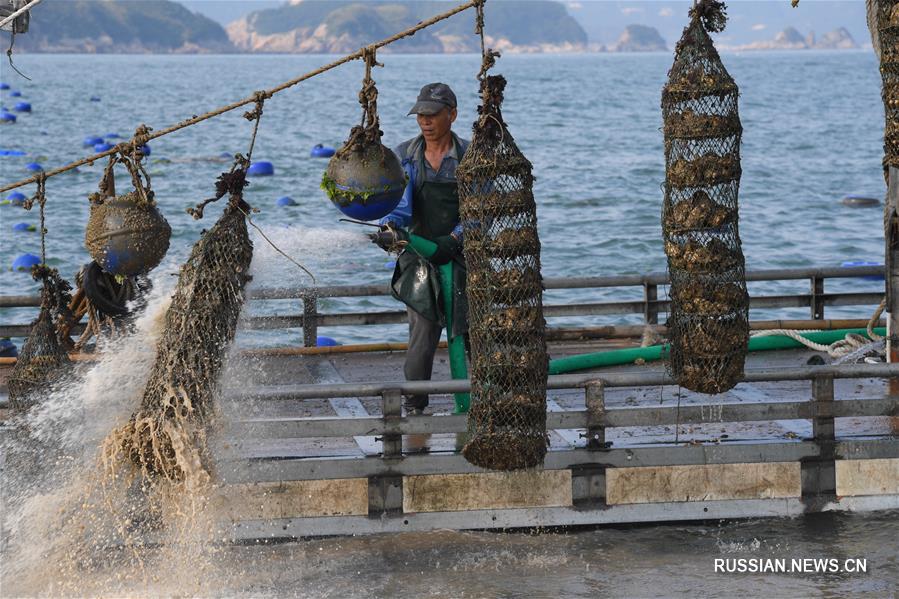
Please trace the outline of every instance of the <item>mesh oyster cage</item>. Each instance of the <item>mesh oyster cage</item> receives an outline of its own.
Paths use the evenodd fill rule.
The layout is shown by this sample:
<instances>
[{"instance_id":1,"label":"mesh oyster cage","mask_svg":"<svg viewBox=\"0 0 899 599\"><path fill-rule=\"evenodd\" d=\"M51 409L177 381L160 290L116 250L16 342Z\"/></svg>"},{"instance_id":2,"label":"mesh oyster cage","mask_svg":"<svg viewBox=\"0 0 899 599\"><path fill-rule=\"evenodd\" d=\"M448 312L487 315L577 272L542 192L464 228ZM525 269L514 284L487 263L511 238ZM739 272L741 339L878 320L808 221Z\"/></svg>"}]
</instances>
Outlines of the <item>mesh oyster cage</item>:
<instances>
[{"instance_id":1,"label":"mesh oyster cage","mask_svg":"<svg viewBox=\"0 0 899 599\"><path fill-rule=\"evenodd\" d=\"M486 468L506 470L534 467L543 462L547 446L546 419L546 385L548 369L542 301L542 278L540 272L540 243L537 231L536 204L533 195L532 165L520 151L502 119L500 108L506 82L502 76L488 76L482 82L483 103L470 145L457 169L460 201L460 214L464 230L464 254L467 266L467 289L471 351L472 403L468 419L469 438L462 453L470 463Z\"/></svg>"},{"instance_id":2,"label":"mesh oyster cage","mask_svg":"<svg viewBox=\"0 0 899 599\"><path fill-rule=\"evenodd\" d=\"M667 367L680 386L697 392L720 393L731 388L742 378L749 335L749 300L745 280L745 263L739 235L738 197L740 176L740 145L742 130L738 109L738 87L721 62L708 31L723 28L724 16L722 3L706 1L691 10L691 20L676 47L675 59L662 95L666 173L662 220L665 250L671 282L670 291L669 342Z\"/></svg>"},{"instance_id":3,"label":"mesh oyster cage","mask_svg":"<svg viewBox=\"0 0 899 599\"><path fill-rule=\"evenodd\" d=\"M880 69L882 80L882 96L885 112L884 150L885 154L883 162L886 169L891 166L899 168L899 2L886 0L877 3L876 26L878 31L880 50Z\"/></svg>"},{"instance_id":4,"label":"mesh oyster cage","mask_svg":"<svg viewBox=\"0 0 899 599\"><path fill-rule=\"evenodd\" d=\"M32 325L30 331L7 382L10 407L14 410L24 410L38 403L40 394L50 391L55 383L61 379L71 365L66 349L60 340L55 321L71 316L68 310L71 299L69 283L60 277L57 271L40 264L32 270L34 278L43 280L41 308L39 315Z\"/></svg>"},{"instance_id":5,"label":"mesh oyster cage","mask_svg":"<svg viewBox=\"0 0 899 599\"><path fill-rule=\"evenodd\" d=\"M166 313L164 330L157 346L157 355L138 410L126 427L123 448L132 461L150 473L158 473L170 478L180 478L183 474L176 449L183 440L178 435L188 435L192 446L202 452L204 448L204 425L210 415L219 375L233 338L244 299L244 289L252 256L252 245L248 233L245 215L250 209L239 196L244 184L244 173L240 172L234 183L237 187L225 212L211 229L205 232L193 248L190 256L181 269L171 304Z\"/></svg>"}]
</instances>

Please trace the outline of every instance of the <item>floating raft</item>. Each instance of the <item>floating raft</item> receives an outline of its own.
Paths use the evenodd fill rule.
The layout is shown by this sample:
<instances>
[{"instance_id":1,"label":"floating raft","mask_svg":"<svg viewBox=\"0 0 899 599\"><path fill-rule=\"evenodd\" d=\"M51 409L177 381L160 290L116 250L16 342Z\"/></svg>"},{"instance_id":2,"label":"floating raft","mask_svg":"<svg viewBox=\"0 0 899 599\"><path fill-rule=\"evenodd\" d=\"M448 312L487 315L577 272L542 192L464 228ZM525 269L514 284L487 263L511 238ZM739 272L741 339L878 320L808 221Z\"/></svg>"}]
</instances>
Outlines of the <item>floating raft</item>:
<instances>
[{"instance_id":1,"label":"floating raft","mask_svg":"<svg viewBox=\"0 0 899 599\"><path fill-rule=\"evenodd\" d=\"M303 348L234 352L221 385L221 426L213 434L218 510L236 541L440 529L497 529L798 515L828 510L863 511L899 508L899 397L887 377L899 378L899 364L808 366L809 350L788 350L749 354L744 381L723 395L696 394L674 386L661 363L633 364L581 373L549 376L547 399L549 448L543 469L509 473L489 472L469 464L461 454L467 432L467 416L453 414L453 393L468 391L468 381L450 381L446 351L438 352L433 381L404 382L404 352L337 353L347 348ZM278 317L265 328L303 327L306 339L316 340L315 322L324 326L392 322L402 314L317 314L314 300L294 290L284 296L304 298L304 317ZM879 300L880 294L823 294L823 285L814 285L817 295L753 298L766 307L804 305L823 317L823 304L866 305ZM582 329L558 329L548 351L555 358L636 345L635 338L585 340ZM608 311L625 309L655 319L653 309L665 306L650 289L644 301L598 304ZM401 407L403 392L431 392L429 415L403 417ZM834 270L834 277L882 272L882 266ZM13 365L0 359L0 403ZM657 281L652 277L607 281L623 286ZM0 298L7 305L34 305L36 298ZM816 328L859 326L822 320ZM379 287L354 290L357 295L386 293ZM764 328L798 326L778 320ZM16 334L20 325L4 325L5 334ZM333 287L326 295L339 296L350 291ZM563 288L560 281L548 280L548 287ZM257 291L250 295L269 298L273 293ZM582 312L595 309L592 304L575 308ZM263 326L249 318L243 326Z\"/></svg>"},{"instance_id":2,"label":"floating raft","mask_svg":"<svg viewBox=\"0 0 899 599\"><path fill-rule=\"evenodd\" d=\"M260 381L226 381L224 406L227 424L216 443L217 469L222 481L218 500L238 540L454 529L494 529L797 515L822 511L864 511L899 508L899 397L890 395L888 379L875 378L896 370L892 364L810 368L804 365L812 353L796 350L750 356L746 381L724 395L710 396L692 393L670 385L661 365L635 365L593 373L550 377L548 398L550 446L543 469L504 473L485 471L469 464L460 453L466 439L466 416L453 414L452 392L467 388L465 382L402 382L403 352L265 358ZM418 385L437 389L426 416L401 417L401 391ZM551 347L553 357L585 351L584 344ZM449 379L445 353L439 353L434 379Z\"/></svg>"}]
</instances>

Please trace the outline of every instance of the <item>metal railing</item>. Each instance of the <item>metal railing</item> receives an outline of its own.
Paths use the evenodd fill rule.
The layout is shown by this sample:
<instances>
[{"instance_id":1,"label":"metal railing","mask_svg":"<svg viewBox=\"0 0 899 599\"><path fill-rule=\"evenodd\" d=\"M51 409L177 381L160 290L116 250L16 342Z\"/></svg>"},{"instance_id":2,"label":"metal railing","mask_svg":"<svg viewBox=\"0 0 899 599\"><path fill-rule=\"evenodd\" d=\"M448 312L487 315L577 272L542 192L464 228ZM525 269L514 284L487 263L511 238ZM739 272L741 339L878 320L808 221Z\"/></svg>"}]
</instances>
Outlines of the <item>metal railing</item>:
<instances>
[{"instance_id":1,"label":"metal railing","mask_svg":"<svg viewBox=\"0 0 899 599\"><path fill-rule=\"evenodd\" d=\"M275 316L253 316L242 320L242 328L252 330L273 330L299 327L303 332L303 345L315 346L319 327L385 325L406 323L407 319L405 310L323 313L319 311L318 300L324 298L386 297L390 295L388 284L274 288L252 290L248 296L254 300L299 300L302 304L301 313ZM751 309L809 308L810 319L824 320L826 306L873 306L878 304L884 295L879 292L856 292L826 293L825 280L830 279L884 276L884 266L863 266L859 267L804 268L746 271L747 282L767 282L801 280L809 280L809 294L752 296L750 300ZM554 278L544 279L547 291L640 287L644 291L640 300L557 304L544 305L544 315L548 318L641 314L644 324L659 324L659 314L667 312L670 302L660 298L660 287L669 284L667 273L651 273L642 275ZM0 296L0 308L35 307L39 306L39 296L33 295ZM23 337L28 334L29 324L0 324L0 337ZM81 330L76 327L72 334L78 334Z\"/></svg>"},{"instance_id":2,"label":"metal railing","mask_svg":"<svg viewBox=\"0 0 899 599\"><path fill-rule=\"evenodd\" d=\"M834 380L899 377L899 364L861 364L747 371L742 382L810 381L810 399L769 402L731 402L642 407L609 407L605 401L605 390L611 388L671 385L676 383L664 372L595 373L549 376L548 389L583 389L585 409L547 412L547 430L572 432L583 441L562 450L548 452L544 469L578 468L589 463L609 467L658 466L719 463L803 461L803 468L815 468L817 473L802 485L827 486L820 461L828 462L831 472L837 455L855 459L899 457L899 438L890 435L837 439L833 418L848 417L899 416L899 395L837 400L834 391ZM377 436L382 448L380 455L364 457L314 457L285 453L274 459L242 460L232 456L223 461L222 475L231 482L266 481L395 476L480 472L457 452L403 455L403 436L465 433L467 415L403 416L401 409L402 394L470 392L470 380L445 381L386 382L303 385L260 389L240 399L273 401L380 396L382 415L351 417L252 418L232 421L226 430L229 446L239 452L242 440ZM732 443L691 445L663 443L618 447L606 442L607 429L625 427L788 420L812 420L812 437L788 441L781 438Z\"/></svg>"}]
</instances>

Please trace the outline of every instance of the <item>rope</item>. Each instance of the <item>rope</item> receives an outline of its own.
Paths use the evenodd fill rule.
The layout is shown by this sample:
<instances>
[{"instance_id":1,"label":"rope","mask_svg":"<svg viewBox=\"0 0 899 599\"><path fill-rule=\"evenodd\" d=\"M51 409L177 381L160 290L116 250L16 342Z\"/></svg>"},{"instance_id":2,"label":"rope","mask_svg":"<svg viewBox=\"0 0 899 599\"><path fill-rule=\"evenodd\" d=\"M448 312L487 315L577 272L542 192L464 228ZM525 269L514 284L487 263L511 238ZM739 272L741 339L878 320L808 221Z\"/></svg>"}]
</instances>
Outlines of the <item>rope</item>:
<instances>
[{"instance_id":1,"label":"rope","mask_svg":"<svg viewBox=\"0 0 899 599\"><path fill-rule=\"evenodd\" d=\"M35 203L39 205L40 218L41 248L41 264L46 264L46 235L47 231L45 225L45 207L46 199L45 188L46 178L41 171L36 177L37 187L35 194L23 203L23 208L30 211Z\"/></svg>"},{"instance_id":2,"label":"rope","mask_svg":"<svg viewBox=\"0 0 899 599\"><path fill-rule=\"evenodd\" d=\"M868 322L866 329L867 337L853 333L848 334L842 339L828 345L816 343L801 335L799 330L791 329L772 329L752 332L750 337L781 336L788 337L815 351L826 352L830 357L837 358L845 357L870 346L876 346L885 339L873 331L886 305L886 297L881 302ZM819 332L820 328L802 331L805 332Z\"/></svg>"},{"instance_id":3,"label":"rope","mask_svg":"<svg viewBox=\"0 0 899 599\"><path fill-rule=\"evenodd\" d=\"M484 0L471 0L465 3L417 24L386 39L382 40L298 77L265 91L266 97L270 97L318 75L322 74L346 63L363 58L367 49L378 49L413 35L419 31L478 5L483 4ZM244 99L197 116L186 119L176 124L147 135L143 142L145 143L239 108L257 102L257 94ZM107 151L92 155L58 168L45 172L47 177L55 176L83 165L89 164L118 152L115 148ZM0 187L0 194L37 181L37 175Z\"/></svg>"},{"instance_id":4,"label":"rope","mask_svg":"<svg viewBox=\"0 0 899 599\"><path fill-rule=\"evenodd\" d=\"M5 18L0 22L0 28L14 21L17 17L26 12L44 0L33 0L18 10L12 13Z\"/></svg>"},{"instance_id":5,"label":"rope","mask_svg":"<svg viewBox=\"0 0 899 599\"><path fill-rule=\"evenodd\" d=\"M366 147L379 146L382 134L379 125L379 117L377 111L377 105L378 91L374 81L371 76L373 66L384 66L376 60L376 47L368 46L362 49L366 68L361 90L358 97L363 110L361 124L352 128L348 140L337 153L338 158L351 151L359 153L363 152Z\"/></svg>"}]
</instances>

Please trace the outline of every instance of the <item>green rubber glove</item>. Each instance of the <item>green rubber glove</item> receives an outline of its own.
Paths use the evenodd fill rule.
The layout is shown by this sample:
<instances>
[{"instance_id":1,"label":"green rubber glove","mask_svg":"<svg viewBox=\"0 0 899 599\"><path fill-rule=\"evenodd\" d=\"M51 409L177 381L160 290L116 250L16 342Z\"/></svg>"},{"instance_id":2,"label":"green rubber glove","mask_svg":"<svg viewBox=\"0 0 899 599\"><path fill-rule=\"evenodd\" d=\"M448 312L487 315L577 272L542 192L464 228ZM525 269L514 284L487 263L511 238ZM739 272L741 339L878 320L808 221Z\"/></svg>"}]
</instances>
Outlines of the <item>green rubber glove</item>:
<instances>
[{"instance_id":1,"label":"green rubber glove","mask_svg":"<svg viewBox=\"0 0 899 599\"><path fill-rule=\"evenodd\" d=\"M433 263L437 265L443 265L452 261L454 257L458 255L461 250L461 244L456 238L451 235L437 237L434 241L437 246L437 251L428 259Z\"/></svg>"}]
</instances>

